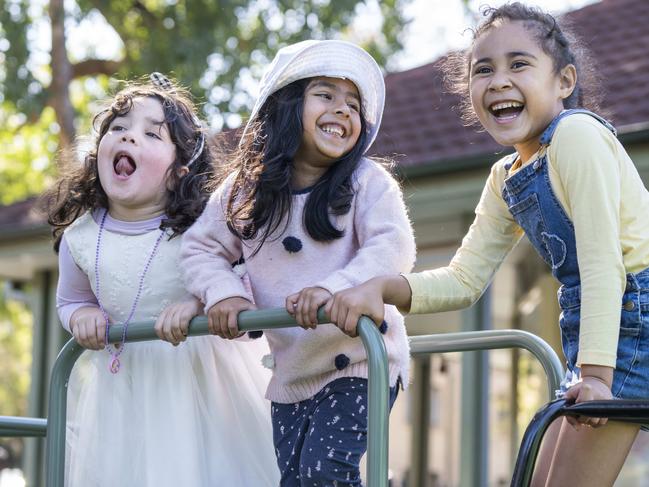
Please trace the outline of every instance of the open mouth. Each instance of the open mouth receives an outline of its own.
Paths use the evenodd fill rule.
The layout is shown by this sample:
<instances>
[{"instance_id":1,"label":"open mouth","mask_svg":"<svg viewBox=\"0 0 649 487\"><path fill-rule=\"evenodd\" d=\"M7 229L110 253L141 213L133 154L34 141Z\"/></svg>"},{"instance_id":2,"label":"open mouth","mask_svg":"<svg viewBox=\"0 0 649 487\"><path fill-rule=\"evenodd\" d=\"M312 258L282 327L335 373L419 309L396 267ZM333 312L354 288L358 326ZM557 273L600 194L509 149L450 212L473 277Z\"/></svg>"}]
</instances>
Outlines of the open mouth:
<instances>
[{"instance_id":1,"label":"open mouth","mask_svg":"<svg viewBox=\"0 0 649 487\"><path fill-rule=\"evenodd\" d=\"M135 162L132 157L127 154L123 153L118 153L113 161L114 171L118 176L127 177L131 175L135 172L137 166Z\"/></svg>"},{"instance_id":2,"label":"open mouth","mask_svg":"<svg viewBox=\"0 0 649 487\"><path fill-rule=\"evenodd\" d=\"M340 125L336 124L324 124L319 127L323 132L336 135L341 138L345 137L346 132L345 128Z\"/></svg>"},{"instance_id":3,"label":"open mouth","mask_svg":"<svg viewBox=\"0 0 649 487\"><path fill-rule=\"evenodd\" d=\"M516 117L521 113L524 108L524 104L516 101L508 101L506 102L499 102L492 104L489 108L490 113L495 116L499 120L510 120Z\"/></svg>"}]
</instances>

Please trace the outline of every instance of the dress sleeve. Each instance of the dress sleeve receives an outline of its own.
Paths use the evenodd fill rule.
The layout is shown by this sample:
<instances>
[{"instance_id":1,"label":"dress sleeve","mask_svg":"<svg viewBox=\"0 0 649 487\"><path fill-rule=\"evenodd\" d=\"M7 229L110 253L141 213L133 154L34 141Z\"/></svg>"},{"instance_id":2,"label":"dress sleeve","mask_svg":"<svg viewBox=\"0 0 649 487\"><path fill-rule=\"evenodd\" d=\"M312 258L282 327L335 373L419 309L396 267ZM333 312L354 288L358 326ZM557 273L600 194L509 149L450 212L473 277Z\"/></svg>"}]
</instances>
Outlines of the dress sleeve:
<instances>
[{"instance_id":1,"label":"dress sleeve","mask_svg":"<svg viewBox=\"0 0 649 487\"><path fill-rule=\"evenodd\" d=\"M78 308L90 306L98 307L98 303L96 297L93 292L87 275L78 267L71 254L64 234L61 242L58 259L59 263L59 276L56 295L56 305L60 321L65 329L70 333L70 319L73 314Z\"/></svg>"},{"instance_id":2,"label":"dress sleeve","mask_svg":"<svg viewBox=\"0 0 649 487\"><path fill-rule=\"evenodd\" d=\"M242 247L241 242L227 227L225 207L233 179L229 178L216 190L209 200L203 213L189 229L183 234L181 248L181 265L186 288L204 303L206 313L214 304L231 297L241 297L253 301L252 297L245 287L240 277L232 268L232 262L238 261L242 255Z\"/></svg>"},{"instance_id":3,"label":"dress sleeve","mask_svg":"<svg viewBox=\"0 0 649 487\"><path fill-rule=\"evenodd\" d=\"M512 217L501 195L501 190L505 171L501 160L493 166L475 211L475 218L460 247L447 267L440 268L404 275L409 283L412 293L410 313L427 313L460 309L471 305L479 298L506 256L518 242L524 233Z\"/></svg>"},{"instance_id":4,"label":"dress sleeve","mask_svg":"<svg viewBox=\"0 0 649 487\"><path fill-rule=\"evenodd\" d=\"M376 276L410 271L414 264L416 250L414 236L401 191L398 184L388 172L373 161L365 160L358 178L357 189L353 205L353 226L358 245L358 251L345 267L331 274L315 285L325 289L332 293L360 284Z\"/></svg>"},{"instance_id":5,"label":"dress sleeve","mask_svg":"<svg viewBox=\"0 0 649 487\"><path fill-rule=\"evenodd\" d=\"M621 312L621 304L626 282L626 275L620 241L621 170L617 144L613 135L596 120L578 116L568 117L559 124L549 148L548 157L558 173L565 199L574 226L581 287L580 338L578 364L601 365L615 367Z\"/></svg>"}]
</instances>

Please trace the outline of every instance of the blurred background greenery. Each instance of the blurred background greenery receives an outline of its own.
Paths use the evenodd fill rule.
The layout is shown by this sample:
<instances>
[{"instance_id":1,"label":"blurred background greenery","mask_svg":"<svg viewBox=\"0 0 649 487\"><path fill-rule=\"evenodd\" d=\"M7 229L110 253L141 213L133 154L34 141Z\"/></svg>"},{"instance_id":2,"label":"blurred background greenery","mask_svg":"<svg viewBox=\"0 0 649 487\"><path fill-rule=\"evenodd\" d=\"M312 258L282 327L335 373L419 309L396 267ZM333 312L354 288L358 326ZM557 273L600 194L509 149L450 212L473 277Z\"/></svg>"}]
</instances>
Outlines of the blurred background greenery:
<instances>
[{"instance_id":1,"label":"blurred background greenery","mask_svg":"<svg viewBox=\"0 0 649 487\"><path fill-rule=\"evenodd\" d=\"M257 80L266 64L281 45L311 38L343 37L360 42L383 66L390 55L401 48L400 34L405 23L402 13L407 0L376 1L373 21L379 21L363 38L356 38L351 28L366 3L355 0L317 1L287 0L235 0L223 1L201 0L82 0L75 2L53 1L1 0L0 8L0 144L3 148L0 158L0 203L7 204L40 192L55 173L55 151L70 149L77 135L89 133L91 116L97 108L95 102L105 97L118 80L133 79L157 70L177 78L194 93L213 129L238 126L251 105ZM70 32L80 29L87 37L82 45L69 41Z\"/></svg>"}]
</instances>

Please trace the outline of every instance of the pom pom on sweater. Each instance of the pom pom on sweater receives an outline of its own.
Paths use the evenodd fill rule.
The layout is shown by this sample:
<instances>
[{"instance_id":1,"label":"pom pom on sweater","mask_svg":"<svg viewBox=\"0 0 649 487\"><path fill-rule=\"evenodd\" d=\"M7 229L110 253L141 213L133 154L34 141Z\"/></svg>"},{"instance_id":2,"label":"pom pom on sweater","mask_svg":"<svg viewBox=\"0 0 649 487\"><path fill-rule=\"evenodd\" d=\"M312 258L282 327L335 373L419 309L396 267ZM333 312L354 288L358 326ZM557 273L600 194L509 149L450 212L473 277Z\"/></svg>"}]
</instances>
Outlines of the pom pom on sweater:
<instances>
[{"instance_id":1,"label":"pom pom on sweater","mask_svg":"<svg viewBox=\"0 0 649 487\"><path fill-rule=\"evenodd\" d=\"M292 236L288 236L281 241L286 251L290 253L294 253L299 252L302 248L302 244L301 240L297 238Z\"/></svg>"},{"instance_id":2,"label":"pom pom on sweater","mask_svg":"<svg viewBox=\"0 0 649 487\"><path fill-rule=\"evenodd\" d=\"M348 366L350 362L350 360L348 356L344 354L340 354L335 357L335 365L338 370L342 370Z\"/></svg>"},{"instance_id":3,"label":"pom pom on sweater","mask_svg":"<svg viewBox=\"0 0 649 487\"><path fill-rule=\"evenodd\" d=\"M385 334L387 332L388 326L387 322L384 320L378 328L381 334Z\"/></svg>"}]
</instances>

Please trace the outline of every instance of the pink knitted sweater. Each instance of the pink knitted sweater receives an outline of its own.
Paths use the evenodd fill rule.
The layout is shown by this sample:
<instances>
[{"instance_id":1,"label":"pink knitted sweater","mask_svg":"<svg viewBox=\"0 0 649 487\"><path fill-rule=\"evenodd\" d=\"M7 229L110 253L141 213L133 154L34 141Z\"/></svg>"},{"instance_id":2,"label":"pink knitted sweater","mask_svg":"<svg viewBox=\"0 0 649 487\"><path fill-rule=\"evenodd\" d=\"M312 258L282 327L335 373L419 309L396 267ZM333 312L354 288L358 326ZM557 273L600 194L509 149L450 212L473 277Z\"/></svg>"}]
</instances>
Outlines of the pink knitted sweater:
<instances>
[{"instance_id":1,"label":"pink knitted sweater","mask_svg":"<svg viewBox=\"0 0 649 487\"><path fill-rule=\"evenodd\" d=\"M415 261L415 242L400 188L391 175L380 165L368 159L363 159L354 175L355 195L349 212L332 220L336 227L344 230L344 236L329 242L319 242L312 239L303 227L303 212L308 192L293 194L290 220L286 228L280 227L281 233L267 240L256 255L250 256L256 247L256 241L241 241L227 229L224 211L231 188L232 178L227 179L213 194L203 214L184 235L181 248L181 263L187 288L203 301L207 310L223 299L238 296L253 300L259 309L284 307L286 297L306 287L319 286L332 293L361 283L375 276L409 272ZM328 383L339 377L367 377L368 366L361 338L350 338L336 327L329 324L318 326L316 330L305 330L299 327L265 331L274 361L273 374L267 390L267 398L278 403L293 403L312 397ZM382 326L389 360L390 385L394 385L400 376L404 385L408 383L409 349L403 318L393 306L386 306L386 326ZM232 271L231 262L237 261L242 255L245 259L253 294L249 295L238 276Z\"/></svg>"}]
</instances>

